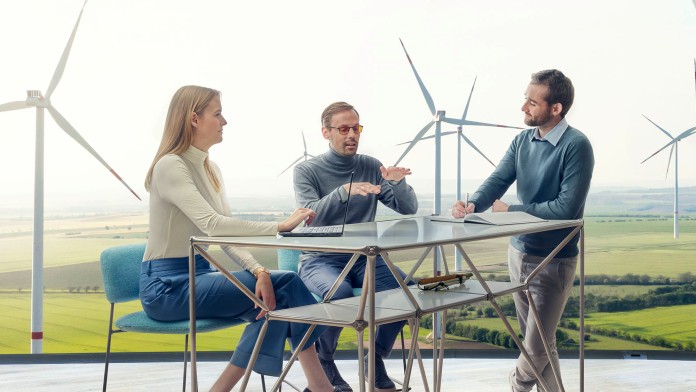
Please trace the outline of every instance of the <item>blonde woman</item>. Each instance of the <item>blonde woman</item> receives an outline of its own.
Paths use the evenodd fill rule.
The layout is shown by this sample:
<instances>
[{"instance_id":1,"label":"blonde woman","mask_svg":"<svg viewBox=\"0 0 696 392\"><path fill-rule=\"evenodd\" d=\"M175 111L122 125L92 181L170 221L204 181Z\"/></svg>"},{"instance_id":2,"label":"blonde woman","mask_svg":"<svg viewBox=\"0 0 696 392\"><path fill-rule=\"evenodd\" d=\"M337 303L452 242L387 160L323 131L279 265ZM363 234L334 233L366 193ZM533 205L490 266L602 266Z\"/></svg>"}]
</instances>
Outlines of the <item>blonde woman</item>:
<instances>
[{"instance_id":1,"label":"blonde woman","mask_svg":"<svg viewBox=\"0 0 696 392\"><path fill-rule=\"evenodd\" d=\"M312 221L315 212L305 208L296 209L286 220L278 223L245 221L231 218L220 170L208 157L208 149L223 140L223 127L228 123L223 116L219 91L199 86L183 86L175 93L171 101L160 146L146 177L145 186L150 193L149 235L140 277L141 301L147 314L158 321L183 320L189 318L189 288L188 259L189 237L196 235L219 236L241 236L274 235L279 231L291 230L303 221ZM226 278L199 255L196 258L196 287L197 315L202 318L213 317L241 318L249 322L228 365L212 387L210 391L230 391L243 375L263 323L263 312ZM269 271L258 263L247 250L223 246L224 252L245 270L232 273L272 310L312 304L315 300L296 274L284 271ZM254 368L255 372L275 376L281 373L285 340L289 339L294 350L309 327L305 324L271 321ZM309 383L306 391L323 392L334 391L318 362L314 342L324 329L318 327L298 357Z\"/></svg>"}]
</instances>

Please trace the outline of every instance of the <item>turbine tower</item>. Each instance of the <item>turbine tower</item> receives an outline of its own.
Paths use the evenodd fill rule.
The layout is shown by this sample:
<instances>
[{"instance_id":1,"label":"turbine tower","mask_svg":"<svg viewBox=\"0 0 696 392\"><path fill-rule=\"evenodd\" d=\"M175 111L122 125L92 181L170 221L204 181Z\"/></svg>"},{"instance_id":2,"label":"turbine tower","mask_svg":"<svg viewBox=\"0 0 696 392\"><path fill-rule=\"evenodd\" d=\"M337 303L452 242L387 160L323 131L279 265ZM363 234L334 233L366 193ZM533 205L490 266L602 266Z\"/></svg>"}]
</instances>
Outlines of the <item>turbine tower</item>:
<instances>
[{"instance_id":1,"label":"turbine tower","mask_svg":"<svg viewBox=\"0 0 696 392\"><path fill-rule=\"evenodd\" d=\"M678 219L679 219L678 196L678 142L696 133L696 126L686 130L679 134L678 136L674 137L671 134L644 115L645 118L671 139L672 140L640 163L642 164L660 152L668 147L671 147L666 174L667 178L672 157L674 154L675 166L675 178L674 201L674 237L675 239L679 238Z\"/></svg>"},{"instance_id":2,"label":"turbine tower","mask_svg":"<svg viewBox=\"0 0 696 392\"><path fill-rule=\"evenodd\" d=\"M498 127L522 129L517 127L467 120L467 115L476 80L475 78L461 119L455 118L449 118L445 116L445 111L438 111L431 96L419 75L402 41L400 39L401 44L428 106L434 118L420 130L413 140L402 144L409 144L394 166L398 164L420 140L435 138L435 202L433 214L437 215L441 214L441 137L452 134L460 135L457 139L458 143L457 164L457 199L461 201L461 153L462 149L461 144L462 139L468 144L492 165L495 166L492 161L481 152L470 139L465 136L462 129L463 125ZM457 131L441 132L441 122L458 125ZM461 271L461 256L456 251L455 268ZM424 136L435 123L435 134L431 136L424 137Z\"/></svg>"},{"instance_id":3,"label":"turbine tower","mask_svg":"<svg viewBox=\"0 0 696 392\"><path fill-rule=\"evenodd\" d=\"M50 99L63 74L75 35L78 28L83 11L87 1L83 5L77 20L51 80L44 97L39 90L28 90L26 100L9 102L0 105L0 112L23 109L32 107L36 107L36 136L35 159L34 208L32 271L31 326L31 353L41 353L43 340L43 247L44 193L44 109L48 110L49 114L62 129L66 133L81 145L114 175L136 198L141 199L126 183L82 137L70 123L55 109Z\"/></svg>"},{"instance_id":4,"label":"turbine tower","mask_svg":"<svg viewBox=\"0 0 696 392\"><path fill-rule=\"evenodd\" d=\"M284 172L288 170L296 164L301 160L303 159L306 161L309 157L314 158L314 156L310 154L307 153L307 147L305 137L303 132L302 131L302 136L304 147L304 153L278 175L279 176L283 174Z\"/></svg>"}]
</instances>

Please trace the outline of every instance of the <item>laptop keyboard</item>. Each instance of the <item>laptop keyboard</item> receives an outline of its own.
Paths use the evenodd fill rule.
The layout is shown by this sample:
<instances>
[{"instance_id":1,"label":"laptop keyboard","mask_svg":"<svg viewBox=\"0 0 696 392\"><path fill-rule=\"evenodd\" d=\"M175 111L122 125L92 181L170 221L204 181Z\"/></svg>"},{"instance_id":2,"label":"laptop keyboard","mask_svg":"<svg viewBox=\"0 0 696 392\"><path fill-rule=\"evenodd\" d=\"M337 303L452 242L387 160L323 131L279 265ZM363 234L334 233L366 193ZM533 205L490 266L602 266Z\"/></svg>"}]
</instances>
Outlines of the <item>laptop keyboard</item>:
<instances>
[{"instance_id":1,"label":"laptop keyboard","mask_svg":"<svg viewBox=\"0 0 696 392\"><path fill-rule=\"evenodd\" d=\"M294 232L309 233L332 233L341 232L342 225L334 225L332 226L321 226L307 227L297 228Z\"/></svg>"}]
</instances>

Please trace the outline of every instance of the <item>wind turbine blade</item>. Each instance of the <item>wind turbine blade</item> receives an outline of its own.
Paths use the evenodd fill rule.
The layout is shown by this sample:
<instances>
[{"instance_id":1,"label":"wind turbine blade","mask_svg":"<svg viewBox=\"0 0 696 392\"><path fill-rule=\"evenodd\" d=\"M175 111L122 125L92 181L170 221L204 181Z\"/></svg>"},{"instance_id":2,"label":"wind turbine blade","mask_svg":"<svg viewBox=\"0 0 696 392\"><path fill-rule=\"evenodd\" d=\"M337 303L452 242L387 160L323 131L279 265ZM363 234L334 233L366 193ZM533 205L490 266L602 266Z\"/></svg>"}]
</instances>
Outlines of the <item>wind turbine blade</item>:
<instances>
[{"instance_id":1,"label":"wind turbine blade","mask_svg":"<svg viewBox=\"0 0 696 392\"><path fill-rule=\"evenodd\" d=\"M303 156L302 156L297 159L285 169L281 172L278 176L282 175L283 173L292 167L297 163L305 157Z\"/></svg>"},{"instance_id":2,"label":"wind turbine blade","mask_svg":"<svg viewBox=\"0 0 696 392\"><path fill-rule=\"evenodd\" d=\"M26 101L12 101L14 102L10 102L0 105L0 112L16 110L23 109L29 107L29 105L27 105Z\"/></svg>"},{"instance_id":3,"label":"wind turbine blade","mask_svg":"<svg viewBox=\"0 0 696 392\"><path fill-rule=\"evenodd\" d=\"M410 143L410 144L402 154L400 158L398 159L394 165L395 166L397 166L400 162L408 153L429 129L434 123L434 121L430 121L425 127L423 127Z\"/></svg>"},{"instance_id":4,"label":"wind turbine blade","mask_svg":"<svg viewBox=\"0 0 696 392\"><path fill-rule=\"evenodd\" d=\"M462 117L462 121L464 121L466 118L470 102L473 93L477 78L477 76L476 76L471 89L470 94L467 101Z\"/></svg>"},{"instance_id":5,"label":"wind turbine blade","mask_svg":"<svg viewBox=\"0 0 696 392\"><path fill-rule=\"evenodd\" d=\"M642 116L645 118L655 126L659 129L671 139L674 139L671 134L658 125L654 122L648 118L644 115Z\"/></svg>"},{"instance_id":6,"label":"wind turbine blade","mask_svg":"<svg viewBox=\"0 0 696 392\"><path fill-rule=\"evenodd\" d=\"M675 139L680 140L681 140L695 133L696 133L696 127L693 127L685 131L678 135Z\"/></svg>"},{"instance_id":7,"label":"wind turbine blade","mask_svg":"<svg viewBox=\"0 0 696 392\"><path fill-rule=\"evenodd\" d=\"M84 148L89 152L101 163L139 200L141 200L139 196L134 191L106 162L86 141L64 117L53 107L49 105L47 109L56 122L66 133L80 144Z\"/></svg>"},{"instance_id":8,"label":"wind turbine blade","mask_svg":"<svg viewBox=\"0 0 696 392\"><path fill-rule=\"evenodd\" d=\"M443 137L448 135L457 133L457 131L448 131L446 132L442 132L441 135ZM432 135L430 136L423 137L419 140L424 140L431 139L435 137L435 135ZM404 142L397 144L397 146L407 144L412 142L408 141L406 142Z\"/></svg>"},{"instance_id":9,"label":"wind turbine blade","mask_svg":"<svg viewBox=\"0 0 696 392\"><path fill-rule=\"evenodd\" d=\"M307 152L307 147L305 137L303 131L301 131L302 135L303 142L304 146L304 151L306 155Z\"/></svg>"},{"instance_id":10,"label":"wind turbine blade","mask_svg":"<svg viewBox=\"0 0 696 392\"><path fill-rule=\"evenodd\" d=\"M665 176L665 179L667 179L669 171L670 163L671 165L671 160L676 144L677 143L673 144L670 150L670 156L669 154L668 164Z\"/></svg>"},{"instance_id":11,"label":"wind turbine blade","mask_svg":"<svg viewBox=\"0 0 696 392\"><path fill-rule=\"evenodd\" d=\"M463 126L465 125L476 126L482 126L497 127L513 129L524 129L526 128L498 124L481 122L462 119L458 119L447 117L441 119L445 123Z\"/></svg>"},{"instance_id":12,"label":"wind turbine blade","mask_svg":"<svg viewBox=\"0 0 696 392\"><path fill-rule=\"evenodd\" d=\"M461 136L465 141L468 144L492 165L494 166L492 167L496 167L496 165L481 151L474 145L472 141L467 138L462 132L461 134Z\"/></svg>"},{"instance_id":13,"label":"wind turbine blade","mask_svg":"<svg viewBox=\"0 0 696 392\"><path fill-rule=\"evenodd\" d=\"M435 105L432 98L430 94L426 88L415 67L401 39L399 39L403 49L405 53L416 78L428 106L433 116L435 115L436 111Z\"/></svg>"},{"instance_id":14,"label":"wind turbine blade","mask_svg":"<svg viewBox=\"0 0 696 392\"><path fill-rule=\"evenodd\" d=\"M678 140L676 139L674 139L668 143L664 146L651 155L641 162L641 164L645 162L663 150L671 145L672 145L678 142Z\"/></svg>"},{"instance_id":15,"label":"wind turbine blade","mask_svg":"<svg viewBox=\"0 0 696 392\"><path fill-rule=\"evenodd\" d=\"M46 93L46 99L50 98L53 92L57 86L63 74L70 52L83 12L85 6L88 0L85 0L75 25L58 64L55 70L49 86Z\"/></svg>"}]
</instances>

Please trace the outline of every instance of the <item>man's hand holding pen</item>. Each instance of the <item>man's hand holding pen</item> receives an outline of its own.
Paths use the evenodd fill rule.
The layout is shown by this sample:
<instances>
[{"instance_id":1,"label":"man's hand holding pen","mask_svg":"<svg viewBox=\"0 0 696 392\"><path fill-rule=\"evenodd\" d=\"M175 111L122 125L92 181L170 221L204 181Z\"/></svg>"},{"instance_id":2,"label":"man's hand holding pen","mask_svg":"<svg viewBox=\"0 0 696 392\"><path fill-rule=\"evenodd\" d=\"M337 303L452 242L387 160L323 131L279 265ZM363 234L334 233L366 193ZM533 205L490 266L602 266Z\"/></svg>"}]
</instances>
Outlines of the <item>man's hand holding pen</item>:
<instances>
[{"instance_id":1,"label":"man's hand holding pen","mask_svg":"<svg viewBox=\"0 0 696 392\"><path fill-rule=\"evenodd\" d=\"M452 216L455 218L462 218L471 213L475 212L475 205L468 202L468 192L465 201L457 201L454 205L452 209Z\"/></svg>"}]
</instances>

